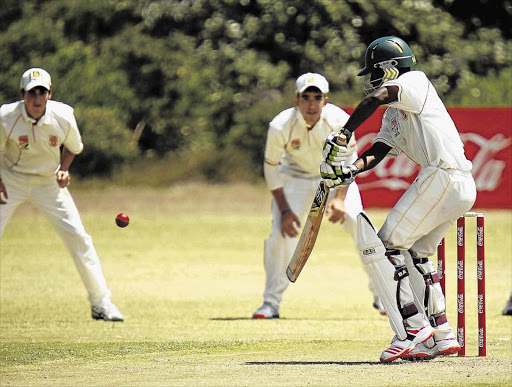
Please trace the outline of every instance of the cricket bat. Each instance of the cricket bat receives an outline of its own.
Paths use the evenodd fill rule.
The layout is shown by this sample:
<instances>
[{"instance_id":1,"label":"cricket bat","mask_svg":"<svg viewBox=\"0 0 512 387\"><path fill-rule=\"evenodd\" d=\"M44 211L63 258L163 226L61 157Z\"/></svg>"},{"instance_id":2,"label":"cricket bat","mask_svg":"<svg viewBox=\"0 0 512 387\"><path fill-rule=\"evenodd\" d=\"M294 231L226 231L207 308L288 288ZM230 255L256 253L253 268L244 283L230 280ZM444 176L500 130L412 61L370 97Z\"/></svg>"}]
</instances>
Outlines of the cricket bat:
<instances>
[{"instance_id":1,"label":"cricket bat","mask_svg":"<svg viewBox=\"0 0 512 387\"><path fill-rule=\"evenodd\" d=\"M318 187L313 201L306 221L296 248L287 268L286 273L289 280L293 283L295 282L308 259L311 253L316 241L324 214L329 193L329 189L326 185L324 181L321 181Z\"/></svg>"}]
</instances>

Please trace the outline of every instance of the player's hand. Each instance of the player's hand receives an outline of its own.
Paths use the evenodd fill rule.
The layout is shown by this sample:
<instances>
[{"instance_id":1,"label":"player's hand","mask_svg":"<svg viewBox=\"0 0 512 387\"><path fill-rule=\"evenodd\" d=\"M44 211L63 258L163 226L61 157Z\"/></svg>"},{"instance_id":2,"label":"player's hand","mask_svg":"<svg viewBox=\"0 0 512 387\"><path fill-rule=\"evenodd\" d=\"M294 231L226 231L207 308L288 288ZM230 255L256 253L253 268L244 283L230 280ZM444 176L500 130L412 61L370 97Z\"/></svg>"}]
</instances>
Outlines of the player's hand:
<instances>
[{"instance_id":1,"label":"player's hand","mask_svg":"<svg viewBox=\"0 0 512 387\"><path fill-rule=\"evenodd\" d=\"M341 134L338 132L331 132L328 136L324 144L322 154L325 162L335 167L342 167L344 163L349 156L348 149L348 143L352 133L346 130Z\"/></svg>"},{"instance_id":2,"label":"player's hand","mask_svg":"<svg viewBox=\"0 0 512 387\"><path fill-rule=\"evenodd\" d=\"M343 168L333 167L329 164L324 161L320 166L321 177L323 178L326 184L330 188L337 187L343 185L348 185L353 182L358 171L357 167L353 165L344 166Z\"/></svg>"},{"instance_id":3,"label":"player's hand","mask_svg":"<svg viewBox=\"0 0 512 387\"><path fill-rule=\"evenodd\" d=\"M290 209L288 209L282 213L281 218L281 233L284 238L286 236L291 237L295 237L298 235L298 231L300 227L300 221L297 215Z\"/></svg>"},{"instance_id":4,"label":"player's hand","mask_svg":"<svg viewBox=\"0 0 512 387\"><path fill-rule=\"evenodd\" d=\"M2 181L0 179L0 204L5 204L8 203L4 200L8 199L8 196L6 188Z\"/></svg>"},{"instance_id":5,"label":"player's hand","mask_svg":"<svg viewBox=\"0 0 512 387\"><path fill-rule=\"evenodd\" d=\"M328 164L324 161L320 166L320 168L321 176L327 186L327 187L332 188L342 185L343 181L339 175L338 177L332 166Z\"/></svg>"},{"instance_id":6,"label":"player's hand","mask_svg":"<svg viewBox=\"0 0 512 387\"><path fill-rule=\"evenodd\" d=\"M56 179L59 186L61 188L67 187L69 185L71 178L71 176L68 171L59 170L56 174Z\"/></svg>"},{"instance_id":7,"label":"player's hand","mask_svg":"<svg viewBox=\"0 0 512 387\"><path fill-rule=\"evenodd\" d=\"M333 223L338 223L336 222L344 223L347 217L347 213L345 211L344 204L344 200L337 199L335 198L328 203L325 214L328 220Z\"/></svg>"}]
</instances>

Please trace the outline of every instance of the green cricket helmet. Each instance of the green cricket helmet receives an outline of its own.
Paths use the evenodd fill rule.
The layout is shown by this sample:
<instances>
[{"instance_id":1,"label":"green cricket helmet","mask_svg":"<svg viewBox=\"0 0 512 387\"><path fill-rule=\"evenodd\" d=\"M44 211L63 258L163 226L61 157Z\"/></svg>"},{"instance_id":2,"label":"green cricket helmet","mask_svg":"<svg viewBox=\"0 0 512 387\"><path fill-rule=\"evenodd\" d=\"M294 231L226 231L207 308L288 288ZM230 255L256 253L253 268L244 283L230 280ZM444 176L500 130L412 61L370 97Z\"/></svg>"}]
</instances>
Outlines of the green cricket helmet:
<instances>
[{"instance_id":1,"label":"green cricket helmet","mask_svg":"<svg viewBox=\"0 0 512 387\"><path fill-rule=\"evenodd\" d=\"M375 40L368 46L365 58L365 67L357 74L360 76L370 73L376 69L383 68L387 66L392 66L396 68L407 68L416 65L416 58L408 44L400 38L393 36L386 36Z\"/></svg>"},{"instance_id":2,"label":"green cricket helmet","mask_svg":"<svg viewBox=\"0 0 512 387\"><path fill-rule=\"evenodd\" d=\"M416 65L416 58L408 44L400 38L393 36L386 36L375 40L368 46L365 57L365 67L357 74L360 76L371 74L371 84L370 89L376 89L385 81L398 78L399 72L398 68L409 68Z\"/></svg>"}]
</instances>

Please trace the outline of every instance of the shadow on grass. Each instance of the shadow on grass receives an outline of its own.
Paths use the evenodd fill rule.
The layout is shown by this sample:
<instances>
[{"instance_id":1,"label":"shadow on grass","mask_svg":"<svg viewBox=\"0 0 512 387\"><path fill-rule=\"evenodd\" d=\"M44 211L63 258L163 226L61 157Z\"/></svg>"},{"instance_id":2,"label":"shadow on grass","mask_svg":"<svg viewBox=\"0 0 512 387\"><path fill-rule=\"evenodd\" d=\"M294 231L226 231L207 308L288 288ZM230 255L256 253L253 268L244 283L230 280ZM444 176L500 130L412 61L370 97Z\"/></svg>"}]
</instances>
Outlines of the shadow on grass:
<instances>
[{"instance_id":1,"label":"shadow on grass","mask_svg":"<svg viewBox=\"0 0 512 387\"><path fill-rule=\"evenodd\" d=\"M359 365L399 365L401 362L393 363L394 362L387 363L383 363L379 361L369 362L371 361L284 361L280 362L276 361L262 361L258 362L245 362L244 365L344 365L348 366Z\"/></svg>"},{"instance_id":2,"label":"shadow on grass","mask_svg":"<svg viewBox=\"0 0 512 387\"><path fill-rule=\"evenodd\" d=\"M354 321L354 319L332 318L286 318L280 317L282 318L266 319L254 319L251 317L217 317L208 319L211 321L226 321L249 320L259 321L264 320L271 320L278 321L282 320L289 321L343 321L345 320L350 321Z\"/></svg>"},{"instance_id":3,"label":"shadow on grass","mask_svg":"<svg viewBox=\"0 0 512 387\"><path fill-rule=\"evenodd\" d=\"M246 320L253 320L252 317L220 317L216 318L211 318L208 320L213 321L229 321Z\"/></svg>"}]
</instances>

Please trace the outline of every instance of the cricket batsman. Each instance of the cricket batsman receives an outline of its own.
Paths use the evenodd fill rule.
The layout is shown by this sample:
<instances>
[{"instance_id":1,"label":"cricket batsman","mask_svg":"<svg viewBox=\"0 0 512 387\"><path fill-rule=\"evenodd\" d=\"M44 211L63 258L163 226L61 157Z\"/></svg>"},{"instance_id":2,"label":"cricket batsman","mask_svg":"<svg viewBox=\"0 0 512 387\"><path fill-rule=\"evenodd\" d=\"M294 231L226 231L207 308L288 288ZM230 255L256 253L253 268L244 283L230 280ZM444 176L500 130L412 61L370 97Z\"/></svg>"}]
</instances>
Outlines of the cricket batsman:
<instances>
[{"instance_id":1,"label":"cricket batsman","mask_svg":"<svg viewBox=\"0 0 512 387\"><path fill-rule=\"evenodd\" d=\"M364 90L368 94L358 105L341 132L348 140L356 129L382 105L387 106L380 129L372 146L350 165L342 165L348 154L346 147L338 146L338 133L330 133L324 145L325 159L321 166L321 174L329 187L350 184L359 173L372 169L387 156L403 152L422 168L416 179L391 210L377 235L368 218L363 214L358 215L358 246L361 258L371 274L395 335L390 346L382 352L380 359L384 363L400 358L432 359L437 356L454 354L461 350L445 312L445 301L433 263L430 259L448 230L460 216L471 209L476 199L476 185L471 173L472 163L466 158L463 145L456 127L434 87L424 72L410 70L416 63L416 58L408 44L398 37L386 36L375 40L367 48L364 67L357 75L366 77Z\"/></svg>"}]
</instances>

